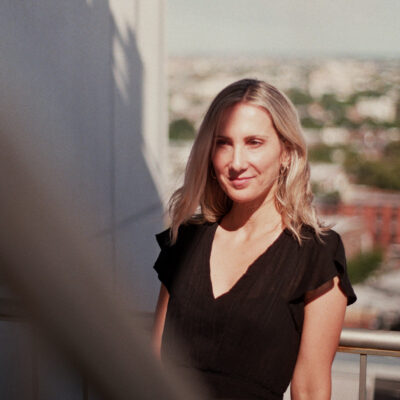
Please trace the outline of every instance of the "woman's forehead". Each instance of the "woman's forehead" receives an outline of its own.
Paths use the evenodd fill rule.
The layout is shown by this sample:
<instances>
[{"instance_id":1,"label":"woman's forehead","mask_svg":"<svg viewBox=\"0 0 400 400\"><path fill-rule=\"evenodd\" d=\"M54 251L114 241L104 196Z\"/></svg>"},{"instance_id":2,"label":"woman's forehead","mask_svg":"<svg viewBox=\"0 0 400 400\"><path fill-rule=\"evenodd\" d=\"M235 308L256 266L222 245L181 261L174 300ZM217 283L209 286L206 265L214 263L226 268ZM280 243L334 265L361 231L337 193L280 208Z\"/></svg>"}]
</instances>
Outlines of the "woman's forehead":
<instances>
[{"instance_id":1,"label":"woman's forehead","mask_svg":"<svg viewBox=\"0 0 400 400\"><path fill-rule=\"evenodd\" d=\"M221 113L216 124L215 134L221 134L226 127L227 123L230 124L238 124L249 123L250 126L252 122L253 123L259 123L263 125L266 129L273 128L276 132L276 128L272 117L269 111L265 107L255 104L248 102L238 102L224 109Z\"/></svg>"}]
</instances>

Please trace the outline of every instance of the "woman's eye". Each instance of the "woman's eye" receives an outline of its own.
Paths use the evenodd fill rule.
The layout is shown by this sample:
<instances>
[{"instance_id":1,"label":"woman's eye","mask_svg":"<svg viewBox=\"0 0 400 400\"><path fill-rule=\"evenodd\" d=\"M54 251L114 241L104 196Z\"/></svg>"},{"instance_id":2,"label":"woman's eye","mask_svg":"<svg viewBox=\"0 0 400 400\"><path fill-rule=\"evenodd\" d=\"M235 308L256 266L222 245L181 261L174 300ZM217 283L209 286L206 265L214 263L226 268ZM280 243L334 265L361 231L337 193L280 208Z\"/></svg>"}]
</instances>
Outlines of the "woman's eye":
<instances>
[{"instance_id":1,"label":"woman's eye","mask_svg":"<svg viewBox=\"0 0 400 400\"><path fill-rule=\"evenodd\" d=\"M217 139L216 141L216 145L219 146L223 146L228 144L228 141L224 139Z\"/></svg>"},{"instance_id":2,"label":"woman's eye","mask_svg":"<svg viewBox=\"0 0 400 400\"><path fill-rule=\"evenodd\" d=\"M252 146L258 146L262 145L263 142L261 140L255 139L250 139L248 143Z\"/></svg>"}]
</instances>

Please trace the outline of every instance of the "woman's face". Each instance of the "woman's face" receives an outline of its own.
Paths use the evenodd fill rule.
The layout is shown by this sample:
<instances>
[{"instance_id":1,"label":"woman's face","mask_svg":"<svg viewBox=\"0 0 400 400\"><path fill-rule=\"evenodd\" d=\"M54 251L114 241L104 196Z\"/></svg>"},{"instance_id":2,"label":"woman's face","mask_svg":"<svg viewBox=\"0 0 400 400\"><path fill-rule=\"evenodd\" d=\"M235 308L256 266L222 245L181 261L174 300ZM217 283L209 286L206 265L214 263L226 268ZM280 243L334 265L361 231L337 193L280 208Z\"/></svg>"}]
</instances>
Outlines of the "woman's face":
<instances>
[{"instance_id":1,"label":"woman's face","mask_svg":"<svg viewBox=\"0 0 400 400\"><path fill-rule=\"evenodd\" d=\"M217 179L221 187L229 198L235 203L247 203L263 201L269 193L274 195L281 165L286 159L286 152L273 125L270 115L264 108L246 103L238 103L226 111L220 129L216 134L215 150L212 158L212 162Z\"/></svg>"}]
</instances>

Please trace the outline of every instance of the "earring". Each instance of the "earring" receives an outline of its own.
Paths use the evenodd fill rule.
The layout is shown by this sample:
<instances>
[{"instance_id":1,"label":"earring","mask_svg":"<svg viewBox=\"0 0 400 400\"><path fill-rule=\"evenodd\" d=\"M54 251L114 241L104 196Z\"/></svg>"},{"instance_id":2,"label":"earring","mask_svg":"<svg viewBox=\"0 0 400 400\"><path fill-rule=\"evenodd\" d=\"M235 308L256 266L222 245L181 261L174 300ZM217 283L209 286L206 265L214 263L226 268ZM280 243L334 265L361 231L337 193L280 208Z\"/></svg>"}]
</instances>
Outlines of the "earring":
<instances>
[{"instance_id":1,"label":"earring","mask_svg":"<svg viewBox=\"0 0 400 400\"><path fill-rule=\"evenodd\" d=\"M279 174L281 176L287 175L286 174L289 168L288 165L283 165L283 163L280 167Z\"/></svg>"}]
</instances>

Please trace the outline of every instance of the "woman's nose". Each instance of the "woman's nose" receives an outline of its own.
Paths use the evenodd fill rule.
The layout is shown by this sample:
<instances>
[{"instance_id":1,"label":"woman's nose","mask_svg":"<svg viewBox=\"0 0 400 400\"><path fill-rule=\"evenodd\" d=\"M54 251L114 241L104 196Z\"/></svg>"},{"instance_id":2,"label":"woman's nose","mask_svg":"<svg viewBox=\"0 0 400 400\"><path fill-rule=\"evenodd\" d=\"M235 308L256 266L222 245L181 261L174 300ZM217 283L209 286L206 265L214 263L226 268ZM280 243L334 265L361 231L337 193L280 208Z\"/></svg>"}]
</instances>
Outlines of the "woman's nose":
<instances>
[{"instance_id":1,"label":"woman's nose","mask_svg":"<svg viewBox=\"0 0 400 400\"><path fill-rule=\"evenodd\" d=\"M238 171L242 170L246 168L246 159L244 151L241 147L238 146L233 148L232 157L230 166L232 170Z\"/></svg>"}]
</instances>

